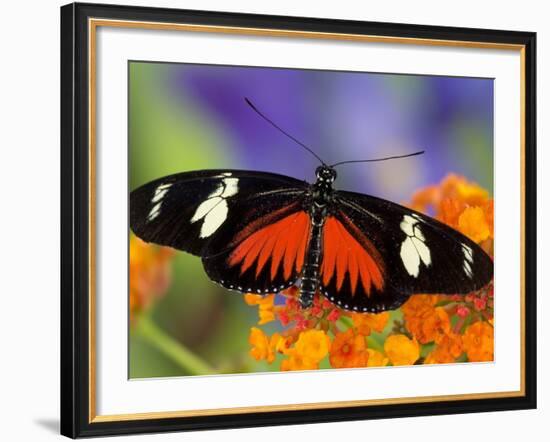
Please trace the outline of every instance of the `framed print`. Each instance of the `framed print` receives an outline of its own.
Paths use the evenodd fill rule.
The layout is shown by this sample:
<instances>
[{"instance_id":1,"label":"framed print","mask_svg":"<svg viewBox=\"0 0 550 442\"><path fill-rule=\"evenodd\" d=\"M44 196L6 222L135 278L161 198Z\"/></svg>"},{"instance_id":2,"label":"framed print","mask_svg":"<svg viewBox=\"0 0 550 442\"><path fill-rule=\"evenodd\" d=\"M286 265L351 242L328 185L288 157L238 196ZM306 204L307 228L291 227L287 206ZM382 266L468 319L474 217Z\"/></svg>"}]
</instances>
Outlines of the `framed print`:
<instances>
[{"instance_id":1,"label":"framed print","mask_svg":"<svg viewBox=\"0 0 550 442\"><path fill-rule=\"evenodd\" d=\"M86 4L71 4L61 8L61 193L62 199L61 272L61 432L70 437L321 422L534 408L536 404L535 33Z\"/></svg>"}]
</instances>

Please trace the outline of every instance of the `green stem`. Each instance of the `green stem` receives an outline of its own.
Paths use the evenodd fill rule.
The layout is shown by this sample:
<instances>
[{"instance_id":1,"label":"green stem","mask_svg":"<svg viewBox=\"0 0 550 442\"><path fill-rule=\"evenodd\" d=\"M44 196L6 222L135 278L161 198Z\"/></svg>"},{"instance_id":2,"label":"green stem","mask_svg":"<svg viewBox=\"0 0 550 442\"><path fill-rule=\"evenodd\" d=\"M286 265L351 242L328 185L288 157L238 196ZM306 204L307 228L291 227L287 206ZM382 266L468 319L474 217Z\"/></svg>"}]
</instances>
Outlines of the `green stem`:
<instances>
[{"instance_id":1,"label":"green stem","mask_svg":"<svg viewBox=\"0 0 550 442\"><path fill-rule=\"evenodd\" d=\"M384 347L382 343L377 339L373 336L371 335L367 337L367 346L372 349L384 353Z\"/></svg>"},{"instance_id":2,"label":"green stem","mask_svg":"<svg viewBox=\"0 0 550 442\"><path fill-rule=\"evenodd\" d=\"M351 318L345 316L341 316L339 319L343 324L349 328L353 327L353 322Z\"/></svg>"},{"instance_id":3,"label":"green stem","mask_svg":"<svg viewBox=\"0 0 550 442\"><path fill-rule=\"evenodd\" d=\"M148 343L152 345L190 374L195 375L204 375L217 373L213 368L187 348L166 333L154 323L150 317L144 315L138 319L137 327L137 331Z\"/></svg>"}]
</instances>

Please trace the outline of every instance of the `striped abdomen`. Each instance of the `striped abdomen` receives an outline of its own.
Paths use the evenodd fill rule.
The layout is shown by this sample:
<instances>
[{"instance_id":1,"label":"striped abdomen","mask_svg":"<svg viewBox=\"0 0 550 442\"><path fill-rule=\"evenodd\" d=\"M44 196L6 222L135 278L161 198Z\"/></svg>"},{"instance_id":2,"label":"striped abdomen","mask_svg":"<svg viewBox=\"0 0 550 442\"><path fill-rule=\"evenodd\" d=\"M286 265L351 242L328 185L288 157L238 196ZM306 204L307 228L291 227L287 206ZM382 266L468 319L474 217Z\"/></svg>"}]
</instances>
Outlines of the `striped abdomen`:
<instances>
[{"instance_id":1,"label":"striped abdomen","mask_svg":"<svg viewBox=\"0 0 550 442\"><path fill-rule=\"evenodd\" d=\"M326 215L324 210L314 209L311 214L311 233L302 271L301 279L300 302L302 308L307 308L311 306L315 292L316 292L319 284L320 267L322 255L322 237L323 227Z\"/></svg>"}]
</instances>

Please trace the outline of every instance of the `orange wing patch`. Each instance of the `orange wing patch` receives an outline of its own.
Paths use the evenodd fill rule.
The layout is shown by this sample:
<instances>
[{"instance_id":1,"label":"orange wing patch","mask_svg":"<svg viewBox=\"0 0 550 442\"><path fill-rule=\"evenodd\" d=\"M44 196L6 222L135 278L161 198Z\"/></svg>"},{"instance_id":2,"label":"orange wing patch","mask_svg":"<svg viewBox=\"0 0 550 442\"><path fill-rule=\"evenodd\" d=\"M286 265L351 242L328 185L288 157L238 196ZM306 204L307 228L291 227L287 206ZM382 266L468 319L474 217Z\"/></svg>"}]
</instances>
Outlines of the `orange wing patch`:
<instances>
[{"instance_id":1,"label":"orange wing patch","mask_svg":"<svg viewBox=\"0 0 550 442\"><path fill-rule=\"evenodd\" d=\"M251 234L238 245L228 258L229 266L241 265L241 275L256 263L256 277L262 271L271 257L270 275L272 281L274 280L282 263L284 279L289 279L294 268L297 273L301 272L304 262L306 246L309 240L310 230L310 218L306 212L298 211L258 230Z\"/></svg>"},{"instance_id":2,"label":"orange wing patch","mask_svg":"<svg viewBox=\"0 0 550 442\"><path fill-rule=\"evenodd\" d=\"M333 277L336 276L336 289L340 290L348 273L352 292L354 296L359 279L368 297L373 284L378 290L382 290L384 284L382 259L372 244L359 229L355 228L353 237L343 224L333 216L329 216L325 222L323 230L323 259L321 267L321 273L323 285L327 286ZM350 220L351 227L354 227Z\"/></svg>"}]
</instances>

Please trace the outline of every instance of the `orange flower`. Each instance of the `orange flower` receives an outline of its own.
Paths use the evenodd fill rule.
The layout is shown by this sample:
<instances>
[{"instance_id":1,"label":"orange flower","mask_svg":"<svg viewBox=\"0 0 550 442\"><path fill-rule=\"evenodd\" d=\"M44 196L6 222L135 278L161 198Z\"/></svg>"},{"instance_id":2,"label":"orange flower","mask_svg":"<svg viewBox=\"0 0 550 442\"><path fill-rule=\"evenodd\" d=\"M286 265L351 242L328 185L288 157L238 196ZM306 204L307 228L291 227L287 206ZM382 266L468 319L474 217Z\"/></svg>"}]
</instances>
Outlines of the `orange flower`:
<instances>
[{"instance_id":1,"label":"orange flower","mask_svg":"<svg viewBox=\"0 0 550 442\"><path fill-rule=\"evenodd\" d=\"M384 351L393 365L412 365L417 361L420 355L420 348L416 339L410 339L404 335L400 334L398 335L392 335L387 338L384 344Z\"/></svg>"},{"instance_id":2,"label":"orange flower","mask_svg":"<svg viewBox=\"0 0 550 442\"><path fill-rule=\"evenodd\" d=\"M438 301L438 295L416 295L410 296L408 300L401 307L403 312L405 316L414 317L421 317L427 313L431 313L435 306Z\"/></svg>"},{"instance_id":3,"label":"orange flower","mask_svg":"<svg viewBox=\"0 0 550 442\"><path fill-rule=\"evenodd\" d=\"M490 230L490 238L494 239L494 200L490 199L492 200L487 201L484 207L485 217Z\"/></svg>"},{"instance_id":4,"label":"orange flower","mask_svg":"<svg viewBox=\"0 0 550 442\"><path fill-rule=\"evenodd\" d=\"M330 355L329 359L332 367L339 368L366 367L368 361L369 355L366 349L365 337L361 334L355 334L354 330L351 328L344 332L338 333L335 337L330 350Z\"/></svg>"},{"instance_id":5,"label":"orange flower","mask_svg":"<svg viewBox=\"0 0 550 442\"><path fill-rule=\"evenodd\" d=\"M468 207L463 211L458 220L458 226L460 231L474 241L474 242L479 243L490 237L491 231L485 213L481 207L476 206L474 207Z\"/></svg>"},{"instance_id":6,"label":"orange flower","mask_svg":"<svg viewBox=\"0 0 550 442\"><path fill-rule=\"evenodd\" d=\"M376 332L381 333L384 329L389 319L389 312L383 312L378 314L364 313L352 313L351 316L357 333L367 336L371 333L371 329L375 330Z\"/></svg>"},{"instance_id":7,"label":"orange flower","mask_svg":"<svg viewBox=\"0 0 550 442\"><path fill-rule=\"evenodd\" d=\"M285 337L276 332L270 338L260 329L252 326L249 336L249 342L252 347L249 354L256 360L265 360L271 364L275 359L275 351L284 354L289 354L289 348L292 342L292 337Z\"/></svg>"},{"instance_id":8,"label":"orange flower","mask_svg":"<svg viewBox=\"0 0 550 442\"><path fill-rule=\"evenodd\" d=\"M426 358L424 364L450 363L455 362L458 357L462 354L462 339L460 335L454 333L450 333L440 338L435 348Z\"/></svg>"},{"instance_id":9,"label":"orange flower","mask_svg":"<svg viewBox=\"0 0 550 442\"><path fill-rule=\"evenodd\" d=\"M494 331L492 326L488 322L480 321L469 326L462 337L462 342L469 361L474 362L489 361L493 361L494 343Z\"/></svg>"},{"instance_id":10,"label":"orange flower","mask_svg":"<svg viewBox=\"0 0 550 442\"><path fill-rule=\"evenodd\" d=\"M368 355L367 367L376 367L385 366L388 364L389 360L388 358L384 356L384 354L373 349L368 348L367 350L369 357Z\"/></svg>"},{"instance_id":11,"label":"orange flower","mask_svg":"<svg viewBox=\"0 0 550 442\"><path fill-rule=\"evenodd\" d=\"M469 205L482 205L489 197L488 192L477 184L467 180L465 177L454 174L449 174L441 181L440 186L443 196L457 199Z\"/></svg>"},{"instance_id":12,"label":"orange flower","mask_svg":"<svg viewBox=\"0 0 550 442\"><path fill-rule=\"evenodd\" d=\"M412 334L422 345L436 340L450 331L451 326L449 317L446 311L441 307L435 307L439 297L432 295L412 295L409 299L402 307L407 328Z\"/></svg>"},{"instance_id":13,"label":"orange flower","mask_svg":"<svg viewBox=\"0 0 550 442\"><path fill-rule=\"evenodd\" d=\"M263 296L250 293L245 293L244 295L244 299L247 305L251 306L258 305L263 298Z\"/></svg>"},{"instance_id":14,"label":"orange flower","mask_svg":"<svg viewBox=\"0 0 550 442\"><path fill-rule=\"evenodd\" d=\"M465 207L464 203L456 199L450 198L443 198L440 203L435 217L445 224L452 227L456 229L458 228L458 224L459 218L463 211Z\"/></svg>"},{"instance_id":15,"label":"orange flower","mask_svg":"<svg viewBox=\"0 0 550 442\"><path fill-rule=\"evenodd\" d=\"M412 199L410 206L413 209L422 212L427 212L431 208L435 208L435 204L440 200L441 196L440 197L441 192L438 186L433 185L431 186L427 186L420 190L414 193Z\"/></svg>"},{"instance_id":16,"label":"orange flower","mask_svg":"<svg viewBox=\"0 0 550 442\"><path fill-rule=\"evenodd\" d=\"M425 317L421 328L422 332L418 340L423 343L437 341L443 336L450 332L451 328L450 318L444 308L440 307L436 307L431 315Z\"/></svg>"},{"instance_id":17,"label":"orange flower","mask_svg":"<svg viewBox=\"0 0 550 442\"><path fill-rule=\"evenodd\" d=\"M493 200L489 198L487 190L459 175L449 174L437 186L429 186L415 193L412 198L410 206L414 209L425 213L431 210L435 211L435 217L446 224L462 232L478 243L488 238L493 238Z\"/></svg>"},{"instance_id":18,"label":"orange flower","mask_svg":"<svg viewBox=\"0 0 550 442\"><path fill-rule=\"evenodd\" d=\"M275 320L274 301L275 295L273 294L265 296L248 293L247 292L244 296L246 303L251 306L258 305L259 323L257 324L262 325L268 323Z\"/></svg>"},{"instance_id":19,"label":"orange flower","mask_svg":"<svg viewBox=\"0 0 550 442\"><path fill-rule=\"evenodd\" d=\"M283 354L288 354L291 345L293 340L292 336L282 336L278 333L275 333L271 338L270 342L270 346L276 351Z\"/></svg>"},{"instance_id":20,"label":"orange flower","mask_svg":"<svg viewBox=\"0 0 550 442\"><path fill-rule=\"evenodd\" d=\"M129 267L130 271L129 278L130 314L132 322L136 314L149 307L153 301L163 295L169 287L171 280L171 267L170 262L175 253L173 249L165 247L149 244L134 236L130 239Z\"/></svg>"},{"instance_id":21,"label":"orange flower","mask_svg":"<svg viewBox=\"0 0 550 442\"><path fill-rule=\"evenodd\" d=\"M252 327L250 331L249 338L249 342L252 346L250 351L250 355L257 360L265 360L269 363L272 363L274 361L275 357L270 341L268 337L260 328Z\"/></svg>"}]
</instances>

